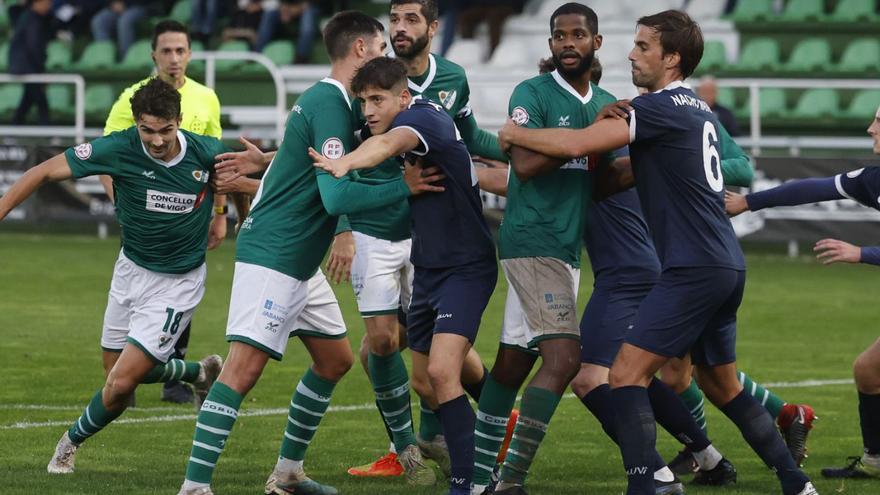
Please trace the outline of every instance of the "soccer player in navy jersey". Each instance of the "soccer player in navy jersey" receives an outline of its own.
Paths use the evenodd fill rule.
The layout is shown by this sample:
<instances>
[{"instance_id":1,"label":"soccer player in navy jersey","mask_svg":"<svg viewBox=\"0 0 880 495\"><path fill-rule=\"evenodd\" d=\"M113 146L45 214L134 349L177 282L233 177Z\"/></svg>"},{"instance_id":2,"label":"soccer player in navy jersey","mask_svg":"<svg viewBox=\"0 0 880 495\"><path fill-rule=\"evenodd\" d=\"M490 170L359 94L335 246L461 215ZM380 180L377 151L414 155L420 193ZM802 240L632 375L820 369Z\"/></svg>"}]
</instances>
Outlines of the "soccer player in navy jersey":
<instances>
[{"instance_id":1,"label":"soccer player in navy jersey","mask_svg":"<svg viewBox=\"0 0 880 495\"><path fill-rule=\"evenodd\" d=\"M463 362L475 339L482 314L495 287L497 271L493 240L483 215L476 174L467 149L452 119L438 104L426 99L413 99L407 88L406 68L400 61L388 58L374 59L362 67L352 81L352 90L362 102L364 116L373 135L354 151L334 161L312 151L315 165L340 178L352 170L373 167L392 157L409 153L440 169L445 177L437 184L445 190L410 202L412 243L411 260L415 268L412 299L407 319L407 330L410 349L427 356L427 360L413 361L413 382L427 375L431 383L451 461L450 495L469 495L473 469L475 416L462 387L460 378ZM428 366L416 366L415 362L426 362Z\"/></svg>"},{"instance_id":2,"label":"soccer player in navy jersey","mask_svg":"<svg viewBox=\"0 0 880 495\"><path fill-rule=\"evenodd\" d=\"M667 11L638 19L635 45L630 54L634 85L648 88L649 93L632 100L629 119L604 119L583 130L547 129L525 129L508 120L499 135L503 146L515 145L564 159L609 151L629 144L633 173L643 212L661 265L661 275L641 306L610 371L612 403L617 419L617 436L629 481L627 495L653 495L653 455L656 439L654 415L646 388L656 371L672 358L691 354L703 392L739 427L745 439L779 477L784 495L814 495L818 492L793 461L768 412L743 389L736 376L735 359L736 311L741 301L745 282L745 262L733 229L723 210L723 179L720 167L718 123L710 108L682 83L701 60L703 45L700 27L682 11Z\"/></svg>"},{"instance_id":3,"label":"soccer player in navy jersey","mask_svg":"<svg viewBox=\"0 0 880 495\"><path fill-rule=\"evenodd\" d=\"M880 167L872 166L831 177L794 180L774 188L746 195L726 193L726 209L730 215L736 215L749 210L753 211L776 206L790 206L849 198L867 207L880 210ZM842 468L823 468L823 476L833 478L871 478L880 479L880 338L858 356L854 364L854 375L859 397L859 412L864 450L862 456L852 458L852 462ZM840 262L880 265L880 246L860 247L835 239L824 239L817 242L814 250L818 253L817 258L825 264ZM867 131L873 139L873 153L880 155L880 107Z\"/></svg>"}]
</instances>

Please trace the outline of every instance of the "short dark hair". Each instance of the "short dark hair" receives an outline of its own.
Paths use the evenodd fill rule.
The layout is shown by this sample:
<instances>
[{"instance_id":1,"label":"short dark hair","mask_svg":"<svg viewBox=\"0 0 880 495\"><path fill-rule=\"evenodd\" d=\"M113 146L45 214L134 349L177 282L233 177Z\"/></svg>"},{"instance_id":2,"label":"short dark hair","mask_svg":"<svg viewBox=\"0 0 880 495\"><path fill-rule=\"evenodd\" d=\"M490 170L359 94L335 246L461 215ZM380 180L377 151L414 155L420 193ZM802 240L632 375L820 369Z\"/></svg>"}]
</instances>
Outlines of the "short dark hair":
<instances>
[{"instance_id":1,"label":"short dark hair","mask_svg":"<svg viewBox=\"0 0 880 495\"><path fill-rule=\"evenodd\" d=\"M687 13L676 10L667 10L653 15L642 17L637 21L637 25L649 27L657 31L660 36L660 40L664 55L675 53L680 54L680 71L683 78L690 76L698 65L702 57L704 46L702 33L699 26Z\"/></svg>"},{"instance_id":2,"label":"short dark hair","mask_svg":"<svg viewBox=\"0 0 880 495\"><path fill-rule=\"evenodd\" d=\"M158 77L153 77L145 84L136 90L130 100L132 113L136 120L143 115L148 115L167 120L177 120L181 114L180 93L172 86Z\"/></svg>"},{"instance_id":3,"label":"short dark hair","mask_svg":"<svg viewBox=\"0 0 880 495\"><path fill-rule=\"evenodd\" d=\"M323 39L331 61L342 59L348 54L352 44L357 38L369 36L384 32L384 28L381 23L372 17L359 11L350 10L337 13L332 17L323 30Z\"/></svg>"},{"instance_id":4,"label":"short dark hair","mask_svg":"<svg viewBox=\"0 0 880 495\"><path fill-rule=\"evenodd\" d=\"M359 95L369 88L378 88L384 90L391 90L401 85L406 86L407 82L407 68L401 61L395 58L383 57L378 57L364 64L356 73L352 80L351 85L352 91L355 95Z\"/></svg>"},{"instance_id":5,"label":"short dark hair","mask_svg":"<svg viewBox=\"0 0 880 495\"><path fill-rule=\"evenodd\" d=\"M561 6L554 11L550 18L550 26L551 34L554 29L556 18L562 15L574 14L583 16L585 18L587 27L590 31L592 35L598 34L598 17L594 10L589 7L579 3L570 2Z\"/></svg>"},{"instance_id":6,"label":"short dark hair","mask_svg":"<svg viewBox=\"0 0 880 495\"><path fill-rule=\"evenodd\" d=\"M176 32L185 34L187 39L187 45L189 46L191 42L190 34L187 26L175 20L168 19L170 20L163 20L156 24L151 42L152 49L155 50L157 45L158 37L162 34L169 32Z\"/></svg>"},{"instance_id":7,"label":"short dark hair","mask_svg":"<svg viewBox=\"0 0 880 495\"><path fill-rule=\"evenodd\" d=\"M432 23L439 18L438 2L435 0L391 0L390 7L393 7L397 5L418 4L421 8L421 13L425 18L428 24Z\"/></svg>"}]
</instances>

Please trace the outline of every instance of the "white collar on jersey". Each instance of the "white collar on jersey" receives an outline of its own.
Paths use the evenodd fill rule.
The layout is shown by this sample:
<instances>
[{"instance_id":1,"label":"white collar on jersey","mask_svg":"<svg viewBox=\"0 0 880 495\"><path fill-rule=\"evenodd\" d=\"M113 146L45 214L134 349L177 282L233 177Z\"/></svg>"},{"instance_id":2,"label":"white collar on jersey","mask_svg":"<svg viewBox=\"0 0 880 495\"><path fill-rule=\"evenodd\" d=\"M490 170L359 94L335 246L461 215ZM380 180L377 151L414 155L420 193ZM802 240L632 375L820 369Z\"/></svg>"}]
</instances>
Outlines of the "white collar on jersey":
<instances>
[{"instance_id":1,"label":"white collar on jersey","mask_svg":"<svg viewBox=\"0 0 880 495\"><path fill-rule=\"evenodd\" d=\"M558 72L559 71L555 70L550 73L559 86L571 94L583 104L587 104L591 99L593 95L592 88L592 84L589 85L587 94L585 96L581 96L578 91L573 88Z\"/></svg>"},{"instance_id":2,"label":"white collar on jersey","mask_svg":"<svg viewBox=\"0 0 880 495\"><path fill-rule=\"evenodd\" d=\"M324 78L320 82L331 84L335 86L339 89L343 96L349 108L351 109L351 102L348 94L343 84L339 81L329 77Z\"/></svg>"},{"instance_id":3,"label":"white collar on jersey","mask_svg":"<svg viewBox=\"0 0 880 495\"><path fill-rule=\"evenodd\" d=\"M654 92L654 93L658 93L665 90L671 90L683 87L687 89L692 89L691 86L685 83L681 80L675 80L670 83L665 87L661 89Z\"/></svg>"},{"instance_id":4,"label":"white collar on jersey","mask_svg":"<svg viewBox=\"0 0 880 495\"><path fill-rule=\"evenodd\" d=\"M409 88L419 93L424 93L432 83L435 77L437 69L436 61L433 54L429 53L429 62L428 75L422 85L418 85L413 82L412 79L408 78L408 84Z\"/></svg>"},{"instance_id":5,"label":"white collar on jersey","mask_svg":"<svg viewBox=\"0 0 880 495\"><path fill-rule=\"evenodd\" d=\"M187 141L183 133L179 129L177 133L177 138L181 146L180 152L173 158L169 161L165 161L157 159L151 156L144 145L143 140L141 143L144 154L154 162L168 168L170 168L180 163L186 154L187 148Z\"/></svg>"}]
</instances>

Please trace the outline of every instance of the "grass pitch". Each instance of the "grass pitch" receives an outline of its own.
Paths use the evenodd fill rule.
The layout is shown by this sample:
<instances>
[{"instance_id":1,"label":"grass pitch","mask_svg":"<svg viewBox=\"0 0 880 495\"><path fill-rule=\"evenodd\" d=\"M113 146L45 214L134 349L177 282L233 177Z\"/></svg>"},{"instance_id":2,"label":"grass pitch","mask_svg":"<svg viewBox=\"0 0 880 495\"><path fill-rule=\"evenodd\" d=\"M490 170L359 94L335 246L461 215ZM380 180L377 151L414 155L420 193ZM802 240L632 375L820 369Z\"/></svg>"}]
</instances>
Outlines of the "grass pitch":
<instances>
[{"instance_id":1,"label":"grass pitch","mask_svg":"<svg viewBox=\"0 0 880 495\"><path fill-rule=\"evenodd\" d=\"M159 402L159 385L142 386L137 393L137 407L83 445L77 456L76 473L68 476L48 475L45 468L59 437L102 384L99 338L110 277L119 246L118 239L100 240L88 237L0 234L0 494L176 494L183 478L196 414L192 408ZM739 367L761 383L777 384L772 389L789 402L810 402L820 418L811 435L805 468L822 494L880 494L880 481L825 481L819 476L820 467L843 464L845 457L861 453L856 396L853 384L804 385L805 380L849 380L853 358L877 338L876 270L865 266L822 266L807 258L795 259L766 255L750 255L746 298L739 315ZM357 365L335 390L332 412L326 415L306 458L306 471L315 479L336 486L342 494L444 494L446 486L412 489L401 479L369 480L352 478L344 472L349 466L364 463L382 455L388 443L372 403L371 387ZM283 362L270 364L249 396L216 471L213 487L217 495L258 494L275 461L293 388L310 361L301 344L292 341ZM626 488L619 452L576 398L563 399L526 485L531 494L621 494ZM208 353L226 354L224 331L233 267L234 242L228 242L208 257L208 289L194 321L189 357L196 359ZM710 437L739 470L739 484L729 488L688 487L689 494L763 495L781 493L775 477L753 454L729 421L708 405ZM484 317L476 347L489 367L495 356L506 288L502 277ZM355 348L364 332L349 285L335 288L350 330L349 338ZM677 443L661 431L657 446L669 460L678 449ZM587 270L582 276L580 309L589 295L592 280Z\"/></svg>"}]
</instances>

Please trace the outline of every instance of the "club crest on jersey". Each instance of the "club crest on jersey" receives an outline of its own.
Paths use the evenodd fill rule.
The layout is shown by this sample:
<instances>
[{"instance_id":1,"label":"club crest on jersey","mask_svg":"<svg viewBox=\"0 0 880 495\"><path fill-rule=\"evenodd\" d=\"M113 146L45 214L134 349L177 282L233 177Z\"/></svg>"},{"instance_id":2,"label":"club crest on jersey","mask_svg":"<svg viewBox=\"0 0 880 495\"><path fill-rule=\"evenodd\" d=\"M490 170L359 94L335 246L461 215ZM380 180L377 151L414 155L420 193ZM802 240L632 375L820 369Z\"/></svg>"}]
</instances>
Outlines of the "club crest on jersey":
<instances>
[{"instance_id":1,"label":"club crest on jersey","mask_svg":"<svg viewBox=\"0 0 880 495\"><path fill-rule=\"evenodd\" d=\"M321 152L324 157L330 159L337 159L341 158L344 154L344 149L342 141L338 138L334 137L329 138L323 143Z\"/></svg>"},{"instance_id":2,"label":"club crest on jersey","mask_svg":"<svg viewBox=\"0 0 880 495\"><path fill-rule=\"evenodd\" d=\"M91 157L92 151L92 147L91 143L83 143L76 146L74 148L75 155L82 160L86 160Z\"/></svg>"},{"instance_id":3,"label":"club crest on jersey","mask_svg":"<svg viewBox=\"0 0 880 495\"><path fill-rule=\"evenodd\" d=\"M195 170L191 172L193 177L197 182L207 183L209 178L209 172L201 170Z\"/></svg>"},{"instance_id":4,"label":"club crest on jersey","mask_svg":"<svg viewBox=\"0 0 880 495\"><path fill-rule=\"evenodd\" d=\"M450 110L454 104L457 98L457 92L454 90L450 91L439 91L438 96L442 105L448 110Z\"/></svg>"},{"instance_id":5,"label":"club crest on jersey","mask_svg":"<svg viewBox=\"0 0 880 495\"><path fill-rule=\"evenodd\" d=\"M511 114L511 118L516 125L521 126L526 125L529 121L529 115L527 111L521 106L516 106L513 110Z\"/></svg>"}]
</instances>

